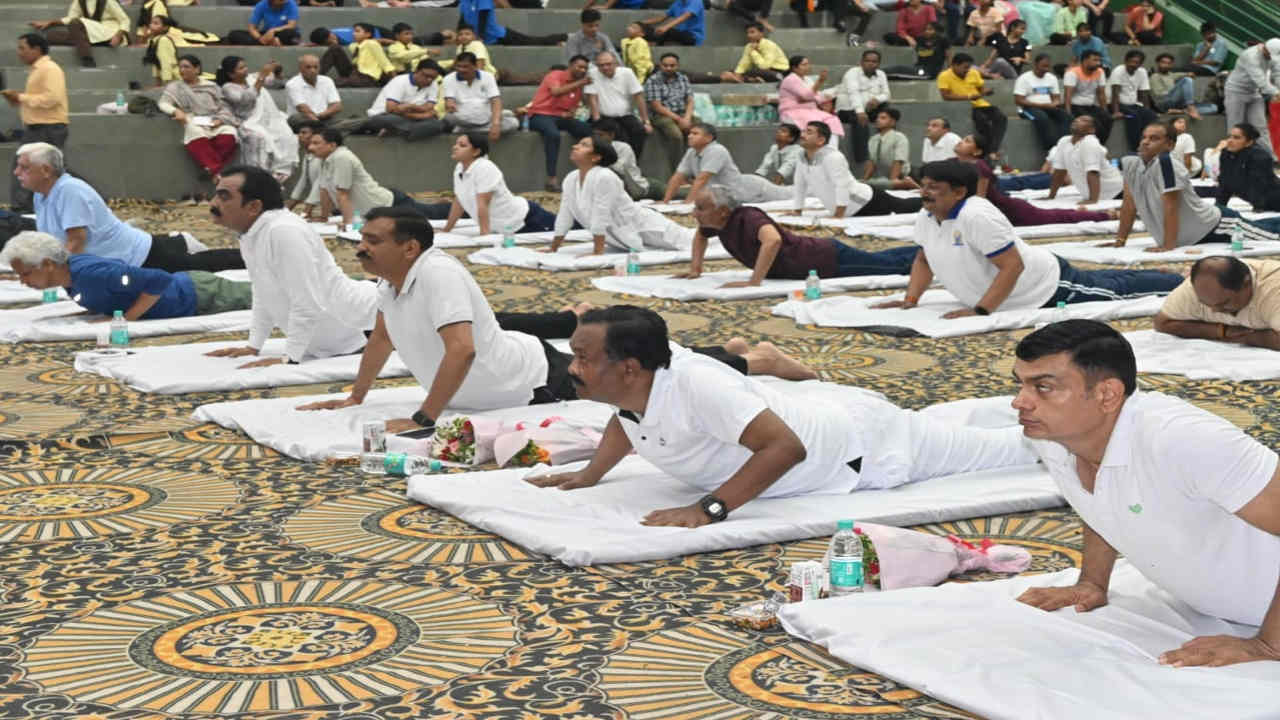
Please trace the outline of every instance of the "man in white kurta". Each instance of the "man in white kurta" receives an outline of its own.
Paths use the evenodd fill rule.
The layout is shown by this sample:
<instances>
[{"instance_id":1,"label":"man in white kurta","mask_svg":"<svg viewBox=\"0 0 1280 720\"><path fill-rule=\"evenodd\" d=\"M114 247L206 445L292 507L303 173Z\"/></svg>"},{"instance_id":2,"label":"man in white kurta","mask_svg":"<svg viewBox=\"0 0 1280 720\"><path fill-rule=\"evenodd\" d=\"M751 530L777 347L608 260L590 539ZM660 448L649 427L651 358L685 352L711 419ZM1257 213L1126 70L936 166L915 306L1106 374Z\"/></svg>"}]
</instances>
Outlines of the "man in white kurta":
<instances>
[{"instance_id":1,"label":"man in white kurta","mask_svg":"<svg viewBox=\"0 0 1280 720\"><path fill-rule=\"evenodd\" d=\"M1091 205L1103 200L1115 199L1121 196L1125 184L1121 171L1108 160L1107 151L1096 136L1094 119L1088 115L1080 115L1071 122L1071 134L1061 138L1049 156L1053 171L1048 198L1055 198L1058 190L1068 178L1081 197L1080 205Z\"/></svg>"}]
</instances>

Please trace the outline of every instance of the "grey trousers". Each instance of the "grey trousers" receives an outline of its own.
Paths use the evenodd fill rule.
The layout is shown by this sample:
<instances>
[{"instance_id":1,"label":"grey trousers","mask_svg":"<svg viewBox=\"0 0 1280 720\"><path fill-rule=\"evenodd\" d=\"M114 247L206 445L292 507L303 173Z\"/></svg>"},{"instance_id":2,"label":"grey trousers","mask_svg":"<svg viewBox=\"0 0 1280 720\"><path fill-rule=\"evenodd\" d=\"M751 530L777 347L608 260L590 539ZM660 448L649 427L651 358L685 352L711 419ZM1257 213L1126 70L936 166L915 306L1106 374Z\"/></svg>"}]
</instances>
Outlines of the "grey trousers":
<instances>
[{"instance_id":1,"label":"grey trousers","mask_svg":"<svg viewBox=\"0 0 1280 720\"><path fill-rule=\"evenodd\" d=\"M1270 154L1275 158L1275 149L1272 147L1267 122L1265 100L1261 95L1246 95L1227 91L1224 95L1224 106L1227 128L1246 121L1253 126L1261 133L1256 143L1265 147Z\"/></svg>"},{"instance_id":2,"label":"grey trousers","mask_svg":"<svg viewBox=\"0 0 1280 720\"><path fill-rule=\"evenodd\" d=\"M444 131L444 124L440 119L432 118L414 120L390 113L383 113L372 117L365 121L362 126L363 130L373 132L386 130L390 133L405 137L411 141L422 140L440 134Z\"/></svg>"},{"instance_id":3,"label":"grey trousers","mask_svg":"<svg viewBox=\"0 0 1280 720\"><path fill-rule=\"evenodd\" d=\"M69 134L68 124L41 124L25 126L22 140L22 144L44 142L51 144L65 151L65 147ZM22 187L13 173L17 165L17 156L15 155L11 168L10 205L14 211L29 212L33 209L33 193Z\"/></svg>"}]
</instances>

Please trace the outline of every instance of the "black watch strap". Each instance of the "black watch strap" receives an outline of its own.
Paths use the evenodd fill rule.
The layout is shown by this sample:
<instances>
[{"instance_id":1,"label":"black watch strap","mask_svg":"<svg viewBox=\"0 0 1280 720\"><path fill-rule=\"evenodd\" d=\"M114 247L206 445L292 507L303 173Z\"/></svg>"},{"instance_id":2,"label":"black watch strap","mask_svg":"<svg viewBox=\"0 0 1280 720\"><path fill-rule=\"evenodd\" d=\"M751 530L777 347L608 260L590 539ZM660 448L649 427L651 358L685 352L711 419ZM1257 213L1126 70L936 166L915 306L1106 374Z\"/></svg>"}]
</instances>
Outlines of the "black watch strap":
<instances>
[{"instance_id":1,"label":"black watch strap","mask_svg":"<svg viewBox=\"0 0 1280 720\"><path fill-rule=\"evenodd\" d=\"M436 421L420 409L411 415L412 421L418 425L425 428L434 427Z\"/></svg>"},{"instance_id":2,"label":"black watch strap","mask_svg":"<svg viewBox=\"0 0 1280 720\"><path fill-rule=\"evenodd\" d=\"M709 517L712 522L719 522L726 519L729 511L724 501L712 494L708 494L699 501L699 505L703 512Z\"/></svg>"},{"instance_id":3,"label":"black watch strap","mask_svg":"<svg viewBox=\"0 0 1280 720\"><path fill-rule=\"evenodd\" d=\"M990 315L990 311L987 309L980 305L976 305L972 308L976 314L980 316L986 316Z\"/></svg>"}]
</instances>

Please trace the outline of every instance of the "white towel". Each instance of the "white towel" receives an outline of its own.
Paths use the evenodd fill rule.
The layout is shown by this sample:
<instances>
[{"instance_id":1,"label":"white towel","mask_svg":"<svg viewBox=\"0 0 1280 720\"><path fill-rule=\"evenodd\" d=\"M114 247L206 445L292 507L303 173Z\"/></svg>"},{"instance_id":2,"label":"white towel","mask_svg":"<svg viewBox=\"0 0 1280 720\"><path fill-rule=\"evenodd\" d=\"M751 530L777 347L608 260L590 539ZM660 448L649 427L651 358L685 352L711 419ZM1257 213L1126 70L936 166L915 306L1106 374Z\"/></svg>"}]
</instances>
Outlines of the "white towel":
<instances>
[{"instance_id":1,"label":"white towel","mask_svg":"<svg viewBox=\"0 0 1280 720\"><path fill-rule=\"evenodd\" d=\"M706 493L673 479L636 455L624 459L596 486L569 491L538 488L522 480L530 470L515 469L452 475L420 475L409 478L408 497L443 510L471 524L571 566L645 561L833 534L840 519L851 518L897 526L1060 506L1063 502L1047 473L1039 465L1024 465L932 479L888 490L861 491L839 495L818 495L754 500L732 512L727 520L693 529L643 526L639 521L652 510L690 505ZM581 462L552 470L557 472L583 466Z\"/></svg>"},{"instance_id":2,"label":"white towel","mask_svg":"<svg viewBox=\"0 0 1280 720\"><path fill-rule=\"evenodd\" d=\"M1039 246L1068 261L1116 265L1133 265L1145 263L1160 263L1193 261L1209 255L1235 255L1239 257L1256 257L1280 254L1280 242L1248 241L1243 251L1232 253L1228 243L1209 243L1180 247L1168 252L1157 253L1147 252L1146 248L1155 247L1155 240L1149 236L1130 239L1123 248L1098 246L1107 242L1069 242L1045 244Z\"/></svg>"},{"instance_id":3,"label":"white towel","mask_svg":"<svg viewBox=\"0 0 1280 720\"><path fill-rule=\"evenodd\" d=\"M691 214L693 209L693 204L690 202L681 202L679 201L670 203L652 202L641 200L639 203L659 213L678 215Z\"/></svg>"},{"instance_id":4,"label":"white towel","mask_svg":"<svg viewBox=\"0 0 1280 720\"><path fill-rule=\"evenodd\" d=\"M1199 613L1146 580L1130 563L1120 558L1110 579L1109 605L1082 614L1068 607L1049 614L1014 600L1029 587L1071 585L1078 579L1078 570L976 583L950 583L930 588L912 588L785 605L779 615L788 633L823 646L844 662L877 673L983 717L1023 720L1030 718L1081 718L1111 720L1202 717L1245 719L1277 718L1280 689L1280 662L1253 662L1218 668L1171 668L1159 665L1155 658L1196 636L1222 634L1253 636L1258 628L1231 624Z\"/></svg>"},{"instance_id":5,"label":"white towel","mask_svg":"<svg viewBox=\"0 0 1280 720\"><path fill-rule=\"evenodd\" d=\"M1194 380L1223 379L1235 381L1256 381L1280 378L1280 352L1265 348L1249 347L1231 343L1199 339L1185 339L1152 330L1125 332L1125 337L1133 347L1139 372L1182 375Z\"/></svg>"},{"instance_id":6,"label":"white towel","mask_svg":"<svg viewBox=\"0 0 1280 720\"><path fill-rule=\"evenodd\" d=\"M596 288L609 292L645 297L655 297L686 301L713 299L718 300L747 300L768 297L789 296L793 291L805 289L805 280L764 280L760 286L736 288L721 288L725 282L747 280L752 276L748 270L705 273L697 279L677 279L671 276L655 275L607 276L592 278L592 283ZM822 279L820 283L823 293L906 287L908 279L907 275L878 275Z\"/></svg>"},{"instance_id":7,"label":"white towel","mask_svg":"<svg viewBox=\"0 0 1280 720\"><path fill-rule=\"evenodd\" d=\"M796 319L797 324L811 324L828 327L894 327L911 329L922 335L938 338L959 336L1028 327L1063 319L1079 319L1110 320L1154 315L1160 308L1164 298L1153 296L1126 300L1069 304L1063 312L1051 307L995 312L987 316L971 316L949 319L941 318L947 312L966 307L946 290L929 290L924 293L918 306L910 309L872 309L871 305L885 301L903 299L901 294L884 297L864 297L840 296L812 301L786 301L773 307L772 314Z\"/></svg>"},{"instance_id":8,"label":"white towel","mask_svg":"<svg viewBox=\"0 0 1280 720\"><path fill-rule=\"evenodd\" d=\"M1118 230L1118 220L1090 221L1072 224L1052 224L1029 226L1017 226L1013 228L1016 235L1023 239L1033 239L1051 237L1063 237L1089 235L1114 235ZM914 231L913 224L915 215L902 217L912 217L912 224L888 226L856 223L859 218L853 218L845 224L845 233L852 236L863 235L872 235L893 239L908 240L912 238ZM1145 228L1140 221L1134 221L1133 232L1144 232Z\"/></svg>"},{"instance_id":9,"label":"white towel","mask_svg":"<svg viewBox=\"0 0 1280 720\"><path fill-rule=\"evenodd\" d=\"M232 357L206 357L207 352L221 348L244 346L243 341L191 344L137 348L127 355L89 351L76 353L75 370L116 379L137 390L148 393L171 394L230 391L257 388L355 380L361 358L359 354L316 359L306 358L300 364L281 364L249 369L238 369L241 365L263 358L283 355L285 343L284 339L271 339L265 343L258 356ZM391 354L379 377L407 376L409 372L396 353Z\"/></svg>"},{"instance_id":10,"label":"white towel","mask_svg":"<svg viewBox=\"0 0 1280 720\"><path fill-rule=\"evenodd\" d=\"M18 281L8 280L0 280L0 304L36 303L42 301L44 291L27 287ZM55 288L59 300L68 300L67 296L63 288Z\"/></svg>"},{"instance_id":11,"label":"white towel","mask_svg":"<svg viewBox=\"0 0 1280 720\"><path fill-rule=\"evenodd\" d=\"M606 252L601 255L589 255L594 246L588 242L562 246L556 253L546 253L524 247L508 248L486 248L470 253L467 258L470 263L486 265L501 265L549 271L568 271L612 268L621 263L626 264L627 254L606 246ZM636 254L640 265L647 266L691 262L691 250L644 250ZM704 260L720 260L730 258L729 254L717 240L709 241ZM570 238L573 234L586 231L572 231L565 239Z\"/></svg>"}]
</instances>

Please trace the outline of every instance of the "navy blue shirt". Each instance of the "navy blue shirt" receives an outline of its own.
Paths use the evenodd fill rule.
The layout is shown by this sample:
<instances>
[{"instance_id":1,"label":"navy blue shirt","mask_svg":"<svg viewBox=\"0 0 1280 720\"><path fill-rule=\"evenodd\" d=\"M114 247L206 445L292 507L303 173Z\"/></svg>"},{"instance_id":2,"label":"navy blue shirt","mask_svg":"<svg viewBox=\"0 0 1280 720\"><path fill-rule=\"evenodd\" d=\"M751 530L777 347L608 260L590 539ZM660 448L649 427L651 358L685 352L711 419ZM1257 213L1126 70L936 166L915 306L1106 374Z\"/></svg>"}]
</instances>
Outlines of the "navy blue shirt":
<instances>
[{"instance_id":1,"label":"navy blue shirt","mask_svg":"<svg viewBox=\"0 0 1280 720\"><path fill-rule=\"evenodd\" d=\"M79 253L69 258L68 265L71 277L71 286L66 288L67 295L84 308L96 313L110 316L116 310L127 311L142 293L161 296L157 301L140 319L152 319L193 316L196 312L197 304L194 283L187 272L171 273L160 270L130 266L120 260Z\"/></svg>"}]
</instances>

